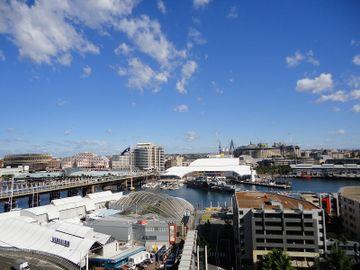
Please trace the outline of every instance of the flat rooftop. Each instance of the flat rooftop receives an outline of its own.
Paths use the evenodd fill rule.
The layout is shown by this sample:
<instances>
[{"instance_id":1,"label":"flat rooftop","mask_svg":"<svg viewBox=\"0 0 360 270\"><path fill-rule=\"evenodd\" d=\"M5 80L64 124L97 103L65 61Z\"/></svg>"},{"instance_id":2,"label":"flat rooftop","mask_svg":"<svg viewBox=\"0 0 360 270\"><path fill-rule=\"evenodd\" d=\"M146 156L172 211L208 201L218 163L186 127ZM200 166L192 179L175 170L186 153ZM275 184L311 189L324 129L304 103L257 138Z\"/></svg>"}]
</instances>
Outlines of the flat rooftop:
<instances>
[{"instance_id":1,"label":"flat rooftop","mask_svg":"<svg viewBox=\"0 0 360 270\"><path fill-rule=\"evenodd\" d=\"M272 193L258 192L251 192L245 191L247 192L236 192L236 196L237 202L239 208L261 208L263 205L265 209L278 209L280 203L284 209L298 209L301 204L304 210L308 210L319 209L319 208L311 203L304 200L294 198L283 195L276 194Z\"/></svg>"},{"instance_id":2,"label":"flat rooftop","mask_svg":"<svg viewBox=\"0 0 360 270\"><path fill-rule=\"evenodd\" d=\"M350 199L356 201L360 202L360 186L347 186L340 189L340 192L342 196Z\"/></svg>"}]
</instances>

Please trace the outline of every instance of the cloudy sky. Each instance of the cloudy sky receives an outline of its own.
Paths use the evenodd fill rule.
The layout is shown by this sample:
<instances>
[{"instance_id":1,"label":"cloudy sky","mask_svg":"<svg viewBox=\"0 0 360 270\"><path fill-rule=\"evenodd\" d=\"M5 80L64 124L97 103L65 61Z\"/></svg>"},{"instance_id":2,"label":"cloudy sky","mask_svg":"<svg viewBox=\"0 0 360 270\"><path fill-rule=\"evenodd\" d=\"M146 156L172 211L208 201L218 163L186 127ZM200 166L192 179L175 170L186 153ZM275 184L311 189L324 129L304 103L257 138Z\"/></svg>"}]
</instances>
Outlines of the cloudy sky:
<instances>
[{"instance_id":1,"label":"cloudy sky","mask_svg":"<svg viewBox=\"0 0 360 270\"><path fill-rule=\"evenodd\" d=\"M139 141L149 141L163 145L167 152L183 152L216 151L219 139L225 147L232 138L237 145L263 141L268 142L279 141L298 144L305 148L322 147L360 148L360 1L298 1L174 0L9 0L0 2L0 97L1 103L0 154L27 152L49 152L59 156L81 151L94 151L100 153L115 153Z\"/></svg>"}]
</instances>

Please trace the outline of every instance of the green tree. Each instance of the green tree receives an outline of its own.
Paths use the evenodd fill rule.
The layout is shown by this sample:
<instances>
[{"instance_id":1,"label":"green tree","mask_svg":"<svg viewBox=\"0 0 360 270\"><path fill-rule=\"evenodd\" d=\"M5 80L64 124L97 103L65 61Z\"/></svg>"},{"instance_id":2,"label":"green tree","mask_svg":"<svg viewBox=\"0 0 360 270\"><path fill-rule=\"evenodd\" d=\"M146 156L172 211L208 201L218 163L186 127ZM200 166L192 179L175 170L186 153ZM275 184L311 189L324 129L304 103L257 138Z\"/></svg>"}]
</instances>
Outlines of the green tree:
<instances>
[{"instance_id":1,"label":"green tree","mask_svg":"<svg viewBox=\"0 0 360 270\"><path fill-rule=\"evenodd\" d=\"M257 266L257 269L264 270L290 270L294 269L291 265L291 261L290 259L283 251L274 249L266 255L261 259Z\"/></svg>"},{"instance_id":2,"label":"green tree","mask_svg":"<svg viewBox=\"0 0 360 270\"><path fill-rule=\"evenodd\" d=\"M351 258L347 256L343 250L339 248L338 247L337 243L335 243L331 248L330 253L325 256L324 268L326 269L347 270L351 270L354 263L353 262Z\"/></svg>"}]
</instances>

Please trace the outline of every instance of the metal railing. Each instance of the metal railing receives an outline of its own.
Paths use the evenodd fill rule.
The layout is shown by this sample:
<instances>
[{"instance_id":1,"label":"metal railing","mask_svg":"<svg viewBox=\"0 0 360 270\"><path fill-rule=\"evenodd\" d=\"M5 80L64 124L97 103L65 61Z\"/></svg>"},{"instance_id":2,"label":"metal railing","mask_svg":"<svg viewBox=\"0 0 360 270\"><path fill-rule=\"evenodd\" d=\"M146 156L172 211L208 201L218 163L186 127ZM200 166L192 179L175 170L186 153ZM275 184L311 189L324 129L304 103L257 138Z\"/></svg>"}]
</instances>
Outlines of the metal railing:
<instances>
[{"instance_id":1,"label":"metal railing","mask_svg":"<svg viewBox=\"0 0 360 270\"><path fill-rule=\"evenodd\" d=\"M91 178L92 177L81 178L83 177L75 178L70 178L58 180L43 181L19 183L14 183L13 191L10 185L1 186L0 195L0 200L8 198L11 196L18 197L41 193L46 193L50 192L70 189L102 184L115 182L123 180L130 180L131 178L135 178L154 175L154 173L137 172L133 174L121 176L111 176Z\"/></svg>"}]
</instances>

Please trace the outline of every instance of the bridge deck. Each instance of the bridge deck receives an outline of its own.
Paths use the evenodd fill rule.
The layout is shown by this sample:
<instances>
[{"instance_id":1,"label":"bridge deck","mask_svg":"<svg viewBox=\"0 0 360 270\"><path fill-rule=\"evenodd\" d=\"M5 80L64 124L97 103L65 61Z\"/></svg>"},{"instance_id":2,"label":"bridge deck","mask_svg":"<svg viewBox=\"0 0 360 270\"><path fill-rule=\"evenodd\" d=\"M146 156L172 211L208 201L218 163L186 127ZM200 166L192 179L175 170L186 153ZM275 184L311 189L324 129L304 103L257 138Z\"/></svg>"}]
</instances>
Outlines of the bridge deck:
<instances>
[{"instance_id":1,"label":"bridge deck","mask_svg":"<svg viewBox=\"0 0 360 270\"><path fill-rule=\"evenodd\" d=\"M30 196L34 194L38 194L49 193L57 191L62 191L77 188L84 188L93 186L98 185L110 184L114 184L118 182L123 182L132 178L136 180L139 178L145 177L154 176L154 174L143 173L139 174L139 173L135 175L117 176L97 178L80 178L74 179L46 181L34 183L15 184L12 193L10 185L3 187L0 191L0 202L10 198L12 194L13 198L16 198Z\"/></svg>"}]
</instances>

